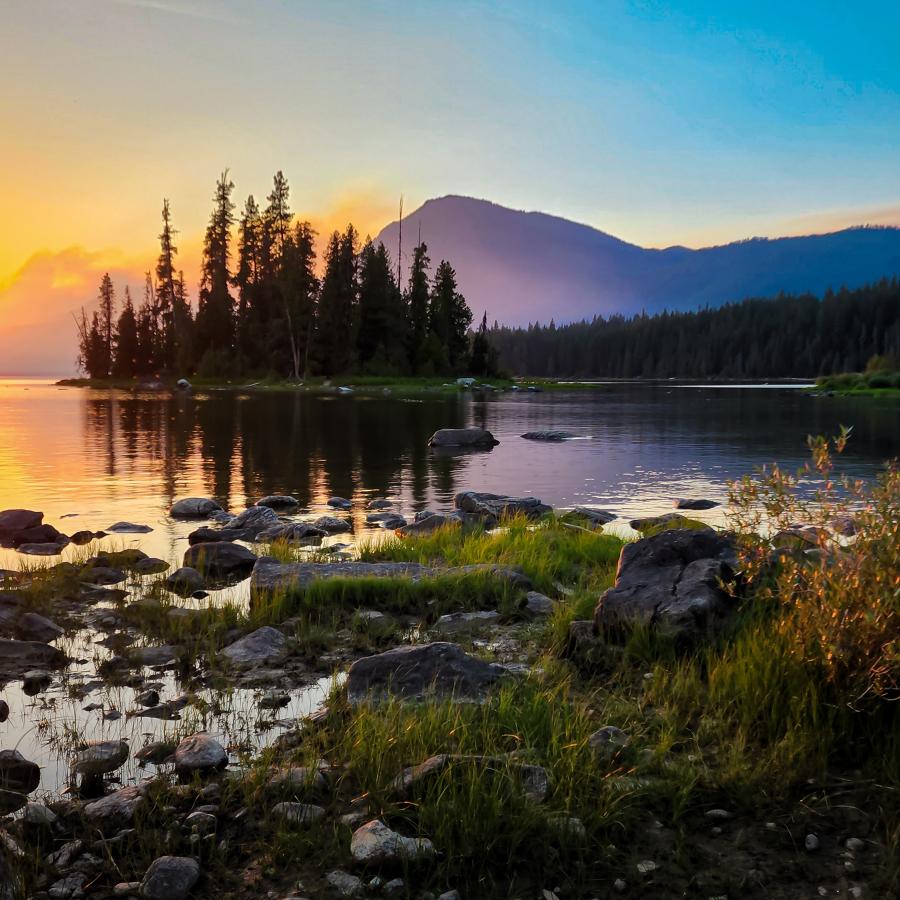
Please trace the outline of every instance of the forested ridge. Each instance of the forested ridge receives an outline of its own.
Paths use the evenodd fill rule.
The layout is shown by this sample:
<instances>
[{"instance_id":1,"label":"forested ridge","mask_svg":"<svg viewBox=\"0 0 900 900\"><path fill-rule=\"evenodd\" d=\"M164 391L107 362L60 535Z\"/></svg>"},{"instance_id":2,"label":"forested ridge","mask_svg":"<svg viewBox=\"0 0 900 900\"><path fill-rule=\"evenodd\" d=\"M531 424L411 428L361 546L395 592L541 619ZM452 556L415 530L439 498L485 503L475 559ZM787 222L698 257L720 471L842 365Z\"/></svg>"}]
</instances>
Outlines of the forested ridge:
<instances>
[{"instance_id":1,"label":"forested ridge","mask_svg":"<svg viewBox=\"0 0 900 900\"><path fill-rule=\"evenodd\" d=\"M748 299L713 309L627 317L615 316L557 326L533 324L522 329L494 324L487 336L499 355L501 369L536 377L633 378L652 377L737 378L805 377L863 370L873 356L900 361L900 282L894 277L854 290L829 291L820 299L810 294Z\"/></svg>"},{"instance_id":2,"label":"forested ridge","mask_svg":"<svg viewBox=\"0 0 900 900\"><path fill-rule=\"evenodd\" d=\"M154 270L146 272L143 299L137 306L126 286L120 299L108 273L102 277L96 309L89 315L84 309L77 319L80 368L93 378L132 378L163 375L224 376L258 374L285 378L356 373L399 375L435 375L465 372L486 377L496 371L496 357L486 340L487 318L471 333L472 313L459 289L452 263L442 259L433 271L425 243L414 246L407 286L400 287L398 269L383 244L361 239L352 225L328 238L320 277L316 260L316 234L309 222L297 220L291 212L288 183L281 171L277 172L264 209L249 195L238 219L232 197L234 186L225 171L216 183L213 208L205 235L196 312L189 300L184 276L177 266L176 233L168 200L163 202L159 255Z\"/></svg>"}]
</instances>

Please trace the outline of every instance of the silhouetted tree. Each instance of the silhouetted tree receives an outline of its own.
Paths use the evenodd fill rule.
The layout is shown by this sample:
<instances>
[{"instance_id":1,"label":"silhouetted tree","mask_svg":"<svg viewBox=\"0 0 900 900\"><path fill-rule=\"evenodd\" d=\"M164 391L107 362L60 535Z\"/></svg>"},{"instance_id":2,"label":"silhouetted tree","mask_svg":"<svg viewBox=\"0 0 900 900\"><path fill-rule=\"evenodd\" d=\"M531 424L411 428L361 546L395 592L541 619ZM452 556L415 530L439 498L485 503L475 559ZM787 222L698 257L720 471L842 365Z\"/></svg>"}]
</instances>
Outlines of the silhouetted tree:
<instances>
[{"instance_id":1,"label":"silhouetted tree","mask_svg":"<svg viewBox=\"0 0 900 900\"><path fill-rule=\"evenodd\" d=\"M456 273L448 261L443 259L436 270L429 308L429 325L439 344L446 355L447 364L453 371L468 361L468 330L472 321L472 313L457 288Z\"/></svg>"},{"instance_id":2,"label":"silhouetted tree","mask_svg":"<svg viewBox=\"0 0 900 900\"><path fill-rule=\"evenodd\" d=\"M315 233L309 222L301 222L296 225L284 245L279 276L279 292L282 298L286 328L290 346L292 375L295 380L309 370L309 353L315 319L318 283L315 273Z\"/></svg>"},{"instance_id":3,"label":"silhouetted tree","mask_svg":"<svg viewBox=\"0 0 900 900\"><path fill-rule=\"evenodd\" d=\"M323 277L318 309L317 353L320 370L327 375L348 372L353 362L354 328L357 300L356 246L357 238L355 229L350 224L344 234L334 232L330 238L325 260L325 272Z\"/></svg>"},{"instance_id":4,"label":"silhouetted tree","mask_svg":"<svg viewBox=\"0 0 900 900\"><path fill-rule=\"evenodd\" d=\"M406 296L406 305L409 317L408 338L408 358L413 372L418 372L423 362L424 347L429 329L429 292L428 273L430 266L430 261L427 255L427 245L421 242L414 249Z\"/></svg>"},{"instance_id":5,"label":"silhouetted tree","mask_svg":"<svg viewBox=\"0 0 900 900\"><path fill-rule=\"evenodd\" d=\"M114 353L112 370L113 374L119 377L131 377L138 374L139 344L138 339L138 325L134 307L129 288L125 286L124 305L117 322L114 341Z\"/></svg>"},{"instance_id":6,"label":"silhouetted tree","mask_svg":"<svg viewBox=\"0 0 900 900\"><path fill-rule=\"evenodd\" d=\"M377 247L369 239L364 246L360 256L359 287L359 324L357 338L357 348L359 363L362 368L382 373L404 371L406 367L406 324L402 297L394 277L392 265L384 244L379 243Z\"/></svg>"}]
</instances>

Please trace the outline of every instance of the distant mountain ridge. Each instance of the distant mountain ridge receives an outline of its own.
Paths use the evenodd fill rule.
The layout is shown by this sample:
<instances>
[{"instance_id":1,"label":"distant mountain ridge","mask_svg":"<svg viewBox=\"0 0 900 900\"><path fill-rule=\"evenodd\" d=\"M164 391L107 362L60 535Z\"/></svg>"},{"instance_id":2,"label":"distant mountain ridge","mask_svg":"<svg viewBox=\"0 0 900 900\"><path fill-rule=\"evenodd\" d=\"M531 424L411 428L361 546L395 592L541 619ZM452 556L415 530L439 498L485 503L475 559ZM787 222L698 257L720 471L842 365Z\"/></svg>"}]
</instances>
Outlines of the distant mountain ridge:
<instances>
[{"instance_id":1,"label":"distant mountain ridge","mask_svg":"<svg viewBox=\"0 0 900 900\"><path fill-rule=\"evenodd\" d=\"M427 245L433 267L444 257L455 265L461 289L478 317L486 310L490 319L513 325L539 321L567 322L595 316L715 307L752 296L772 296L782 292L823 294L828 288L854 287L900 273L900 227L857 227L826 234L769 239L755 238L696 250L678 246L662 249L642 248L591 227L544 213L516 211L484 200L450 195L428 201L403 219L403 262L405 271L419 232ZM396 260L399 226L393 221L377 235Z\"/></svg>"}]
</instances>

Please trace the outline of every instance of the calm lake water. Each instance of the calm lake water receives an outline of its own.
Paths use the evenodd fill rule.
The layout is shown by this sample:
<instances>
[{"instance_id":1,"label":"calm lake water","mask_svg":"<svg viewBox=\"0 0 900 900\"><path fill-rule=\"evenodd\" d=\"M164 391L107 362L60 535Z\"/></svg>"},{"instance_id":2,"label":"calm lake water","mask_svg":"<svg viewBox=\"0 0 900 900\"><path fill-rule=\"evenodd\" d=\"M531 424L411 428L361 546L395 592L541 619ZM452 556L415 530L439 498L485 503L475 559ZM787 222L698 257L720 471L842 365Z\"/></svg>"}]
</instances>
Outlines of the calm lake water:
<instances>
[{"instance_id":1,"label":"calm lake water","mask_svg":"<svg viewBox=\"0 0 900 900\"><path fill-rule=\"evenodd\" d=\"M292 493L303 505L298 517L320 515L333 494L353 499L354 535L338 535L331 541L358 541L384 533L365 525L365 502L376 496L389 496L407 516L423 508L450 509L454 493L467 489L537 496L554 506L597 505L628 516L669 511L676 496L699 496L725 501L728 481L771 461L798 467L805 459L807 434L834 434L842 423L855 429L841 467L853 475L870 476L900 449L900 402L813 397L795 388L609 384L590 390L536 393L467 394L416 399L376 396L326 396L287 392L201 391L185 396L62 388L46 381L0 380L0 508L35 507L63 531L100 530L121 519L152 526L151 534L105 537L99 547L136 546L179 565L195 522L173 522L167 513L175 498L208 495L236 513L267 493ZM142 689L155 685L166 701L188 690L197 699L175 722L129 716L138 707L135 688L109 686L97 677L97 664L111 653L98 631L84 629L58 643L76 661L35 697L26 696L19 681L0 689L11 708L9 721L0 727L0 748L15 747L42 767L41 787L33 796L54 795L65 788L70 751L82 739L128 739L133 750L150 740L206 729L232 751L263 744L322 702L331 681L329 672L311 672L307 683L290 687L290 704L276 713L259 707L263 689L238 688L213 694L191 673L176 674L169 665L147 670ZM501 443L489 452L450 456L428 450L427 440L436 429L469 425L490 428ZM550 429L570 431L581 439L545 445L520 438L523 432ZM118 775L125 784L145 774L131 759ZM240 600L245 583L202 601ZM0 549L0 567L17 568L24 557ZM712 522L723 521L723 509L696 514Z\"/></svg>"},{"instance_id":2,"label":"calm lake water","mask_svg":"<svg viewBox=\"0 0 900 900\"><path fill-rule=\"evenodd\" d=\"M772 461L795 467L805 461L807 434L835 434L841 424L853 425L853 437L841 465L847 472L867 476L900 450L900 401L815 397L793 387L688 386L676 384L606 384L589 391L477 394L417 399L376 396L327 396L288 392L201 391L185 396L58 387L47 381L0 380L0 507L36 508L63 531L100 530L121 519L151 525L155 531L135 541L149 553L178 562L194 524L173 522L166 514L175 498L208 495L236 513L267 493L293 494L311 516L326 511L327 498L336 494L354 500L355 538L366 533L364 502L377 495L393 498L404 515L426 508L450 508L454 493L467 489L536 496L555 506L600 505L626 516L667 511L677 496L701 496L724 501L728 481ZM442 456L426 447L429 436L440 427L488 427L501 443L488 453ZM582 438L558 445L522 440L525 431L566 430ZM16 555L6 552L0 564L15 567ZM711 521L723 517L720 510L705 514Z\"/></svg>"}]
</instances>

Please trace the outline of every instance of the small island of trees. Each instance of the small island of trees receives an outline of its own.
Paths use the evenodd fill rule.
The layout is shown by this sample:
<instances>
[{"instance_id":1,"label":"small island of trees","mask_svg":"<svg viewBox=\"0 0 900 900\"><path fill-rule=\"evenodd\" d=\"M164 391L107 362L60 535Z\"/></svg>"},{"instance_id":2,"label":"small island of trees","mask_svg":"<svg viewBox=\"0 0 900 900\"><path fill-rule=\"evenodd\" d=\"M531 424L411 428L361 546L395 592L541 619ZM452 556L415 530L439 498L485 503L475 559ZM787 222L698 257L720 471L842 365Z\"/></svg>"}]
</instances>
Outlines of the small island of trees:
<instances>
[{"instance_id":1,"label":"small island of trees","mask_svg":"<svg viewBox=\"0 0 900 900\"><path fill-rule=\"evenodd\" d=\"M483 377L496 373L497 357L487 338L487 316L472 333L472 313L458 287L456 274L450 262L442 259L433 272L425 242L414 247L406 288L400 288L401 275L383 244L361 239L352 225L328 238L321 277L317 274L316 233L308 221L297 221L290 210L288 182L281 171L277 172L264 210L250 194L237 221L232 196L234 186L226 170L217 181L213 209L206 230L196 313L188 298L184 275L176 263L177 251L169 201L163 201L160 251L154 271L146 272L143 299L137 306L127 285L120 305L109 273L101 279L97 308L90 317L84 309L78 318L79 367L93 379L150 377L162 374L213 377L265 375L298 380L311 375L332 376L340 374L421 375L467 374ZM236 256L232 253L233 231L237 223Z\"/></svg>"}]
</instances>

